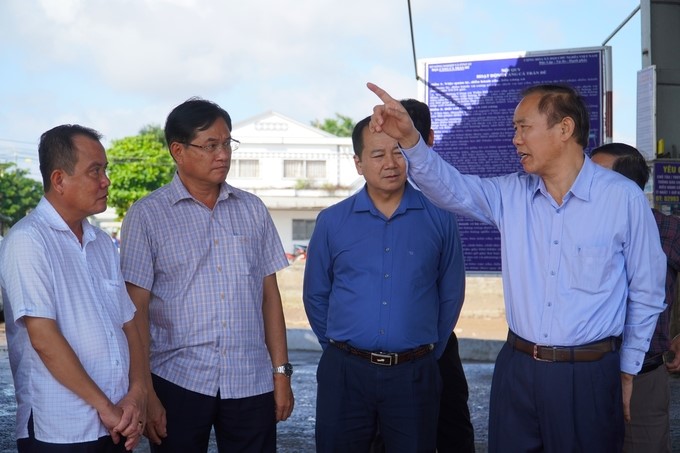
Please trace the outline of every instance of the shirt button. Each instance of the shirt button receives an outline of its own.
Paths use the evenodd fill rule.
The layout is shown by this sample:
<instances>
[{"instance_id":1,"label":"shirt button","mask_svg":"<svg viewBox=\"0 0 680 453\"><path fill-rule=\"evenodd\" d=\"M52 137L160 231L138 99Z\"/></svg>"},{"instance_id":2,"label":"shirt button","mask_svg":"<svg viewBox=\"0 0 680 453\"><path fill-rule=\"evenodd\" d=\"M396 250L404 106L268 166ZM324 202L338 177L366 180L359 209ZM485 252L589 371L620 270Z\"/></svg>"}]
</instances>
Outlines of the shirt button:
<instances>
[{"instance_id":1,"label":"shirt button","mask_svg":"<svg viewBox=\"0 0 680 453\"><path fill-rule=\"evenodd\" d=\"M219 244L219 240L215 239L214 242L215 245L218 245Z\"/></svg>"},{"instance_id":2,"label":"shirt button","mask_svg":"<svg viewBox=\"0 0 680 453\"><path fill-rule=\"evenodd\" d=\"M382 301L382 305L385 305L383 306L387 305L387 301Z\"/></svg>"},{"instance_id":3,"label":"shirt button","mask_svg":"<svg viewBox=\"0 0 680 453\"><path fill-rule=\"evenodd\" d=\"M384 330L382 329L380 329L379 332L380 335L384 335Z\"/></svg>"},{"instance_id":4,"label":"shirt button","mask_svg":"<svg viewBox=\"0 0 680 453\"><path fill-rule=\"evenodd\" d=\"M390 277L390 274L384 274L386 275L383 277L388 278Z\"/></svg>"},{"instance_id":5,"label":"shirt button","mask_svg":"<svg viewBox=\"0 0 680 453\"><path fill-rule=\"evenodd\" d=\"M555 274L555 271L551 271L550 274L552 276L556 275Z\"/></svg>"},{"instance_id":6,"label":"shirt button","mask_svg":"<svg viewBox=\"0 0 680 453\"><path fill-rule=\"evenodd\" d=\"M548 336L547 332L546 334L545 332L543 335L544 338L547 338Z\"/></svg>"},{"instance_id":7,"label":"shirt button","mask_svg":"<svg viewBox=\"0 0 680 453\"><path fill-rule=\"evenodd\" d=\"M220 272L221 272L222 268L222 266L220 265L217 266L217 271Z\"/></svg>"},{"instance_id":8,"label":"shirt button","mask_svg":"<svg viewBox=\"0 0 680 453\"><path fill-rule=\"evenodd\" d=\"M550 303L549 301L547 304L548 307L551 307L552 305L551 301Z\"/></svg>"},{"instance_id":9,"label":"shirt button","mask_svg":"<svg viewBox=\"0 0 680 453\"><path fill-rule=\"evenodd\" d=\"M554 240L553 243L555 245L559 244L559 241L558 240Z\"/></svg>"},{"instance_id":10,"label":"shirt button","mask_svg":"<svg viewBox=\"0 0 680 453\"><path fill-rule=\"evenodd\" d=\"M385 249L385 252L389 252L390 250L389 246L388 248L387 246Z\"/></svg>"},{"instance_id":11,"label":"shirt button","mask_svg":"<svg viewBox=\"0 0 680 453\"><path fill-rule=\"evenodd\" d=\"M220 297L223 301L225 299L225 295L223 291L220 295Z\"/></svg>"}]
</instances>

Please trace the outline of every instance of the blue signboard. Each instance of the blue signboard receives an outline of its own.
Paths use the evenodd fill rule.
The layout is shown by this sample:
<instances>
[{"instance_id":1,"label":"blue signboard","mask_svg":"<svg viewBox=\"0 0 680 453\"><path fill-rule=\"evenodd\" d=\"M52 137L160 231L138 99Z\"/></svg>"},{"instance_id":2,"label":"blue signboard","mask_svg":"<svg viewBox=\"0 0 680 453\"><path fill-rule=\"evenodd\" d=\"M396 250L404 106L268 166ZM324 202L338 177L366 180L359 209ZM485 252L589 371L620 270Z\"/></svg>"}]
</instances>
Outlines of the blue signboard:
<instances>
[{"instance_id":1,"label":"blue signboard","mask_svg":"<svg viewBox=\"0 0 680 453\"><path fill-rule=\"evenodd\" d=\"M598 146L610 136L611 113L607 106L611 100L609 73L611 61L609 47L591 49L575 49L559 51L431 59L421 60L425 81L423 96L432 113L432 127L435 132L435 150L447 161L464 173L488 177L510 173L522 170L512 139L513 135L512 117L523 89L536 84L568 84L577 89L587 102L591 121L588 150ZM459 223L464 250L467 272L488 273L501 272L500 235L495 228L459 215Z\"/></svg>"}]
</instances>

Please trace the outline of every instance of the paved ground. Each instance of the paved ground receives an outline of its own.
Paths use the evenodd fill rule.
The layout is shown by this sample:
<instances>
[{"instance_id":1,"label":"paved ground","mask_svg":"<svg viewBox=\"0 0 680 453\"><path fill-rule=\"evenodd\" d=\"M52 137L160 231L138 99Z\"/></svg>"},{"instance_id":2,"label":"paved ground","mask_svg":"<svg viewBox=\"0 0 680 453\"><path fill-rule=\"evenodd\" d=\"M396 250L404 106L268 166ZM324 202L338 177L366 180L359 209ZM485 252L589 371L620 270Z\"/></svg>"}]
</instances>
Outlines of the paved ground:
<instances>
[{"instance_id":1,"label":"paved ground","mask_svg":"<svg viewBox=\"0 0 680 453\"><path fill-rule=\"evenodd\" d=\"M280 424L278 430L278 452L283 453L299 453L314 452L314 425L316 384L315 375L320 352L296 349L291 351L290 360L295 366L295 373L293 377L293 386L296 398L296 406L292 417L287 421ZM464 365L470 388L470 399L469 403L475 432L477 451L486 453L488 405L490 384L494 363L465 360ZM0 343L0 453L15 452L14 427L16 407L10 370L5 347ZM680 378L672 378L671 383L672 397L671 426L673 441L673 451L680 451ZM463 341L461 345L464 355L473 353L483 356L491 355L498 345L494 342L483 342L478 345ZM148 452L148 447L144 445L134 450L143 453ZM213 453L217 451L213 442L209 451ZM1 337L4 343L4 332L0 332Z\"/></svg>"}]
</instances>

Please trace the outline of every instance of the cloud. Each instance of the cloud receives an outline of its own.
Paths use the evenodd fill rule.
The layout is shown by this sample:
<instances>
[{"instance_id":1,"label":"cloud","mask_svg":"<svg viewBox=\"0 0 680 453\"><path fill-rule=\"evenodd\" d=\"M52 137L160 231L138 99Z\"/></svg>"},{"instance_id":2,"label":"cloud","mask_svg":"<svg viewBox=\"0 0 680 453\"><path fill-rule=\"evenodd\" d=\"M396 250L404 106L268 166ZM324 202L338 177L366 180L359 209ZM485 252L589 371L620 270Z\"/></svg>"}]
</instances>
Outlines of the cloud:
<instances>
[{"instance_id":1,"label":"cloud","mask_svg":"<svg viewBox=\"0 0 680 453\"><path fill-rule=\"evenodd\" d=\"M0 5L0 29L4 30L0 48L3 84L0 88L0 139L37 141L40 133L66 119L100 129L109 140L134 134L148 123L162 124L171 108L194 94L216 101L227 109L236 122L272 109L305 123L340 113L358 120L369 113L377 99L364 87L367 80L380 84L396 97L417 97L417 84L414 73L407 2L392 0L296 0L292 1L266 0L233 1L215 0L1 0ZM597 45L609 26L601 26L596 39L586 33L595 28L585 24L582 32L571 32L572 15L556 16L552 4L541 7L537 0L516 0L479 3L468 0L419 0L412 3L418 57L436 57L515 50L551 49L569 46L569 39ZM578 16L586 0L577 0L567 13ZM520 4L533 2L530 17ZM619 7L621 17L628 13L628 6ZM533 14L536 9L548 9L550 13Z\"/></svg>"}]
</instances>

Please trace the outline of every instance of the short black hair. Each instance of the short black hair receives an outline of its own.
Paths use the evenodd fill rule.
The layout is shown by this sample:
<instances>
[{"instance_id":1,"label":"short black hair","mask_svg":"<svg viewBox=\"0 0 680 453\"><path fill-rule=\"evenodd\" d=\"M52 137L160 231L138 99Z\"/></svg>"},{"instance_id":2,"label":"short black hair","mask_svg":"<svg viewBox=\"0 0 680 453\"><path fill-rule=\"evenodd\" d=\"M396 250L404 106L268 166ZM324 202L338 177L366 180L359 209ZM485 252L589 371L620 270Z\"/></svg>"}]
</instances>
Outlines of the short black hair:
<instances>
[{"instance_id":1,"label":"short black hair","mask_svg":"<svg viewBox=\"0 0 680 453\"><path fill-rule=\"evenodd\" d=\"M603 145L592 150L590 154L591 157L600 154L606 154L617 157L611 169L625 176L633 181L643 190L650 176L650 171L645 159L639 151L633 146L617 142Z\"/></svg>"},{"instance_id":2,"label":"short black hair","mask_svg":"<svg viewBox=\"0 0 680 453\"><path fill-rule=\"evenodd\" d=\"M85 136L93 140L100 141L102 136L100 133L93 129L75 124L65 124L53 128L45 132L41 136L38 149L39 159L39 166L42 178L44 191L47 192L51 189L51 174L58 169L65 171L69 175L73 175L78 158L74 144L74 137L80 135Z\"/></svg>"},{"instance_id":3,"label":"short black hair","mask_svg":"<svg viewBox=\"0 0 680 453\"><path fill-rule=\"evenodd\" d=\"M217 119L222 118L226 123L230 132L232 128L232 122L229 114L216 103L196 97L192 97L176 107L171 111L167 118L164 130L167 144L169 147L174 142L186 144L192 141L196 136L198 131L202 131L210 128Z\"/></svg>"},{"instance_id":4,"label":"short black hair","mask_svg":"<svg viewBox=\"0 0 680 453\"><path fill-rule=\"evenodd\" d=\"M363 134L363 130L368 127L372 116L368 116L357 123L354 128L352 134L352 142L355 155L361 158L364 145Z\"/></svg>"}]
</instances>

